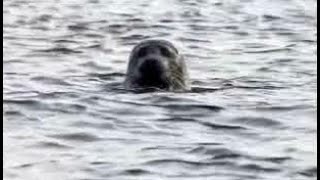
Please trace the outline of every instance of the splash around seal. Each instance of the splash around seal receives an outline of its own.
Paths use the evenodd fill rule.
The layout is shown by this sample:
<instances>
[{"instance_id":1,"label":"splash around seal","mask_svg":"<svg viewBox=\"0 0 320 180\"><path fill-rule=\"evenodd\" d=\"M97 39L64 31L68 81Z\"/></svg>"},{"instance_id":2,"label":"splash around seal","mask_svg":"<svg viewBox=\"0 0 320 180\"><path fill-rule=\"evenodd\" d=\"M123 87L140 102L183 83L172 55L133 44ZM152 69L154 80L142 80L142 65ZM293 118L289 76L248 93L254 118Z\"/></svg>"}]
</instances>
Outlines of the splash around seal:
<instances>
[{"instance_id":1,"label":"splash around seal","mask_svg":"<svg viewBox=\"0 0 320 180\"><path fill-rule=\"evenodd\" d=\"M186 64L184 59L175 46L171 42L164 40L145 40L136 45L131 52L130 56L124 84L127 89L135 89L152 88L161 90L176 91L183 91L190 90L188 75Z\"/></svg>"}]
</instances>

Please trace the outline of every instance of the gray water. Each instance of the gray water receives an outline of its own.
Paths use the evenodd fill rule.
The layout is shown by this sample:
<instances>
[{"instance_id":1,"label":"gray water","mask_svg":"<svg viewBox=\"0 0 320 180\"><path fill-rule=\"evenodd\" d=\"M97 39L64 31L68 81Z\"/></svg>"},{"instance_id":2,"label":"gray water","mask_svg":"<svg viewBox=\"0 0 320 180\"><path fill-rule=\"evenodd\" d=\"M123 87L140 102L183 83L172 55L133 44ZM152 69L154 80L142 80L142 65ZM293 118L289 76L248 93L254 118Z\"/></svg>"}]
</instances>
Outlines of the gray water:
<instances>
[{"instance_id":1,"label":"gray water","mask_svg":"<svg viewBox=\"0 0 320 180\"><path fill-rule=\"evenodd\" d=\"M316 142L317 127L316 84L317 19L316 14L317 1L311 0L160 0L83 0L53 1L35 0L4 0L3 5L3 76L3 128L4 150L3 179L43 180L60 179L72 180L93 179L127 180L134 179L148 180L161 179L183 180L187 179L238 180L302 180L317 179ZM185 57L193 90L185 93L162 92L137 93L124 90L122 86L129 54L135 44L149 38L165 39L173 42Z\"/></svg>"}]
</instances>

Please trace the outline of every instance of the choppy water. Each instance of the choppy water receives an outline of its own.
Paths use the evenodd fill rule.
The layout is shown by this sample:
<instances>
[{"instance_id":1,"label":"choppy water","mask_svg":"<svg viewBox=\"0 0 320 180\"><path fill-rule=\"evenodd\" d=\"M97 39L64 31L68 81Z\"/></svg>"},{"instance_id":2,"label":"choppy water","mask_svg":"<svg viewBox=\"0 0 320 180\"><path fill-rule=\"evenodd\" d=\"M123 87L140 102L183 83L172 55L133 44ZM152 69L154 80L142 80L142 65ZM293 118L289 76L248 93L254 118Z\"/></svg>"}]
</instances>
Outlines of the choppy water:
<instances>
[{"instance_id":1,"label":"choppy water","mask_svg":"<svg viewBox=\"0 0 320 180\"><path fill-rule=\"evenodd\" d=\"M3 5L3 66L3 93L4 179L69 179L119 179L172 179L176 180L193 179L238 180L302 180L317 179L316 150L317 121L316 116L316 55L317 33L316 0L230 0L226 1L210 0L102 0L52 1L4 0ZM135 44L146 38L158 38L172 41L185 56L192 81L193 92L184 93L157 92L149 93L136 93L124 91L121 85L123 81L129 53Z\"/></svg>"}]
</instances>

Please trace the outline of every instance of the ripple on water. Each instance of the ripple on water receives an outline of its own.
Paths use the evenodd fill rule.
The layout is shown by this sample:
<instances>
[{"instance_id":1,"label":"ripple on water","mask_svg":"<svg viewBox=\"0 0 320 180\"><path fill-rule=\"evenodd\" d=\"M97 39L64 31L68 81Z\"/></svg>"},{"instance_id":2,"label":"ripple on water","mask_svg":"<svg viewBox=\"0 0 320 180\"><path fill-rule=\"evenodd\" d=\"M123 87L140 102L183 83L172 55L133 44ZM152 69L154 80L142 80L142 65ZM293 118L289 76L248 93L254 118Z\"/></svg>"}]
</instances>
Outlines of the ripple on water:
<instances>
[{"instance_id":1,"label":"ripple on water","mask_svg":"<svg viewBox=\"0 0 320 180\"><path fill-rule=\"evenodd\" d=\"M43 141L39 142L34 145L33 146L33 147L40 148L55 149L59 150L60 149L65 149L63 150L69 149L73 148L72 147L66 144L61 143L61 142L46 141Z\"/></svg>"},{"instance_id":2,"label":"ripple on water","mask_svg":"<svg viewBox=\"0 0 320 180\"><path fill-rule=\"evenodd\" d=\"M163 107L174 110L175 111L195 111L195 112L203 110L205 111L216 112L220 112L218 111L223 110L223 108L218 106L213 105L191 104L170 104L166 105L159 105L157 106Z\"/></svg>"},{"instance_id":3,"label":"ripple on water","mask_svg":"<svg viewBox=\"0 0 320 180\"><path fill-rule=\"evenodd\" d=\"M148 165L152 167L156 166L161 167L166 167L168 168L173 167L185 167L187 171L183 175L187 177L195 175L200 175L207 171L221 169L228 169L232 171L234 172L230 174L245 171L247 172L247 176L251 174L248 173L266 173L270 174L279 173L282 171L279 168L265 167L261 165L253 164L237 164L231 161L214 161L210 162L200 161L195 161L179 159L161 159L157 160L152 160L145 163L145 165ZM199 169L197 170L199 171L190 171L190 170L195 168ZM219 176L219 172L214 175ZM179 174L181 173L175 172L171 172L174 173ZM210 174L213 175L215 174Z\"/></svg>"},{"instance_id":4,"label":"ripple on water","mask_svg":"<svg viewBox=\"0 0 320 180\"><path fill-rule=\"evenodd\" d=\"M52 103L50 104L48 109L56 112L65 113L74 114L79 113L83 113L87 110L87 106L86 105L78 104L72 103L74 104L68 103Z\"/></svg>"},{"instance_id":5,"label":"ripple on water","mask_svg":"<svg viewBox=\"0 0 320 180\"><path fill-rule=\"evenodd\" d=\"M249 154L245 152L239 152L239 151L235 149L225 148L224 149L223 144L201 144L196 147L189 150L188 149L188 153L194 154L198 154L208 156L210 160L232 160L239 159L246 160L258 163L261 162L270 162L275 164L273 165L277 165L282 164L291 160L293 160L294 159L288 156L272 156L268 157L262 156L254 156Z\"/></svg>"},{"instance_id":6,"label":"ripple on water","mask_svg":"<svg viewBox=\"0 0 320 180\"><path fill-rule=\"evenodd\" d=\"M245 130L246 128L242 126L231 125L227 125L219 124L208 122L201 122L201 124L216 130Z\"/></svg>"},{"instance_id":7,"label":"ripple on water","mask_svg":"<svg viewBox=\"0 0 320 180\"><path fill-rule=\"evenodd\" d=\"M270 119L263 117L238 117L231 120L231 121L237 124L241 124L245 126L261 127L268 128L281 128L283 124L280 122L276 120Z\"/></svg>"},{"instance_id":8,"label":"ripple on water","mask_svg":"<svg viewBox=\"0 0 320 180\"><path fill-rule=\"evenodd\" d=\"M50 137L62 140L72 141L79 142L93 142L102 140L101 138L91 133L85 132L76 132L74 133L58 134L48 135L48 137Z\"/></svg>"},{"instance_id":9,"label":"ripple on water","mask_svg":"<svg viewBox=\"0 0 320 180\"><path fill-rule=\"evenodd\" d=\"M78 31L76 32L80 31L84 31L89 30L88 24L86 23L76 23L78 24L70 25L69 24L68 29L74 31Z\"/></svg>"},{"instance_id":10,"label":"ripple on water","mask_svg":"<svg viewBox=\"0 0 320 180\"><path fill-rule=\"evenodd\" d=\"M271 111L269 112L274 111L278 112L285 111L293 111L297 110L310 109L314 108L314 106L304 105L289 105L287 106L264 106L254 108L260 111Z\"/></svg>"},{"instance_id":11,"label":"ripple on water","mask_svg":"<svg viewBox=\"0 0 320 180\"><path fill-rule=\"evenodd\" d=\"M42 109L41 107L46 107L46 105L37 100L25 99L5 99L2 101L6 104L18 105L28 107L30 107Z\"/></svg>"},{"instance_id":12,"label":"ripple on water","mask_svg":"<svg viewBox=\"0 0 320 180\"><path fill-rule=\"evenodd\" d=\"M161 118L156 121L165 122L174 123L178 123L177 124L184 122L190 123L194 123L201 126L207 127L213 130L220 130L224 131L229 130L233 132L236 130L240 130L242 131L247 129L246 126L242 126L236 125L229 123L230 124L222 123L211 122L199 120L199 117L201 120L201 116L196 116L193 118L191 117L194 117L189 115L191 114L183 115L180 114L176 115L172 115L171 113L171 117L165 118Z\"/></svg>"},{"instance_id":13,"label":"ripple on water","mask_svg":"<svg viewBox=\"0 0 320 180\"><path fill-rule=\"evenodd\" d=\"M245 157L245 156L241 154L226 148L222 148L218 146L214 148L212 147L200 146L195 148L194 148L190 150L189 149L189 153L192 153L205 155L209 155L211 160L216 160L229 159L233 159L238 158Z\"/></svg>"},{"instance_id":14,"label":"ripple on water","mask_svg":"<svg viewBox=\"0 0 320 180\"><path fill-rule=\"evenodd\" d=\"M45 76L34 76L29 80L31 80L39 82L46 84L58 85L65 86L71 86L71 84L60 78L57 78Z\"/></svg>"},{"instance_id":15,"label":"ripple on water","mask_svg":"<svg viewBox=\"0 0 320 180\"><path fill-rule=\"evenodd\" d=\"M300 174L307 177L311 178L312 177L316 178L317 176L317 167L313 167L313 168L306 169L303 171L298 173Z\"/></svg>"},{"instance_id":16,"label":"ripple on water","mask_svg":"<svg viewBox=\"0 0 320 180\"><path fill-rule=\"evenodd\" d=\"M62 47L54 47L50 48L41 50L34 51L37 52L44 53L59 54L76 54L83 53L82 51L73 49L72 48Z\"/></svg>"},{"instance_id":17,"label":"ripple on water","mask_svg":"<svg viewBox=\"0 0 320 180\"><path fill-rule=\"evenodd\" d=\"M193 161L189 160L177 159L171 158L173 159L165 159L151 160L145 163L146 165L157 166L161 166L165 167L167 166L171 166L175 164L179 167L179 166L183 166L185 165L189 167L190 168L195 168L206 167L213 166L211 167L218 166L223 166L234 165L234 163L228 162L209 162Z\"/></svg>"},{"instance_id":18,"label":"ripple on water","mask_svg":"<svg viewBox=\"0 0 320 180\"><path fill-rule=\"evenodd\" d=\"M129 169L125 170L119 174L127 175L131 175L136 176L145 175L152 174L152 172L147 170L135 168L131 168L133 169Z\"/></svg>"},{"instance_id":19,"label":"ripple on water","mask_svg":"<svg viewBox=\"0 0 320 180\"><path fill-rule=\"evenodd\" d=\"M167 111L166 115L169 116L192 117L191 118L211 116L220 112L223 108L219 106L211 105L194 104L190 104L184 103L186 104L170 104L156 105L154 106L161 107Z\"/></svg>"}]
</instances>

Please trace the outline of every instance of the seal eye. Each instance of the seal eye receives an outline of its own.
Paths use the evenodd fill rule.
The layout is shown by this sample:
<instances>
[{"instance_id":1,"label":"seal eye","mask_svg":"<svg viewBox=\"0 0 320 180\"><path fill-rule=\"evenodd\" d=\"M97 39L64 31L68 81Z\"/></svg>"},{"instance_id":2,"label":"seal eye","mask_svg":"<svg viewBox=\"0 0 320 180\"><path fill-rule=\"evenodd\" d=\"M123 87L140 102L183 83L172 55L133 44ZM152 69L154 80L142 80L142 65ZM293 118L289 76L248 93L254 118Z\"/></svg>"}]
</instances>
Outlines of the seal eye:
<instances>
[{"instance_id":1,"label":"seal eye","mask_svg":"<svg viewBox=\"0 0 320 180\"><path fill-rule=\"evenodd\" d=\"M147 52L147 48L142 48L138 51L137 56L138 57L142 57L146 56Z\"/></svg>"},{"instance_id":2,"label":"seal eye","mask_svg":"<svg viewBox=\"0 0 320 180\"><path fill-rule=\"evenodd\" d=\"M161 54L166 57L173 57L173 55L167 48L161 47L160 48Z\"/></svg>"}]
</instances>

